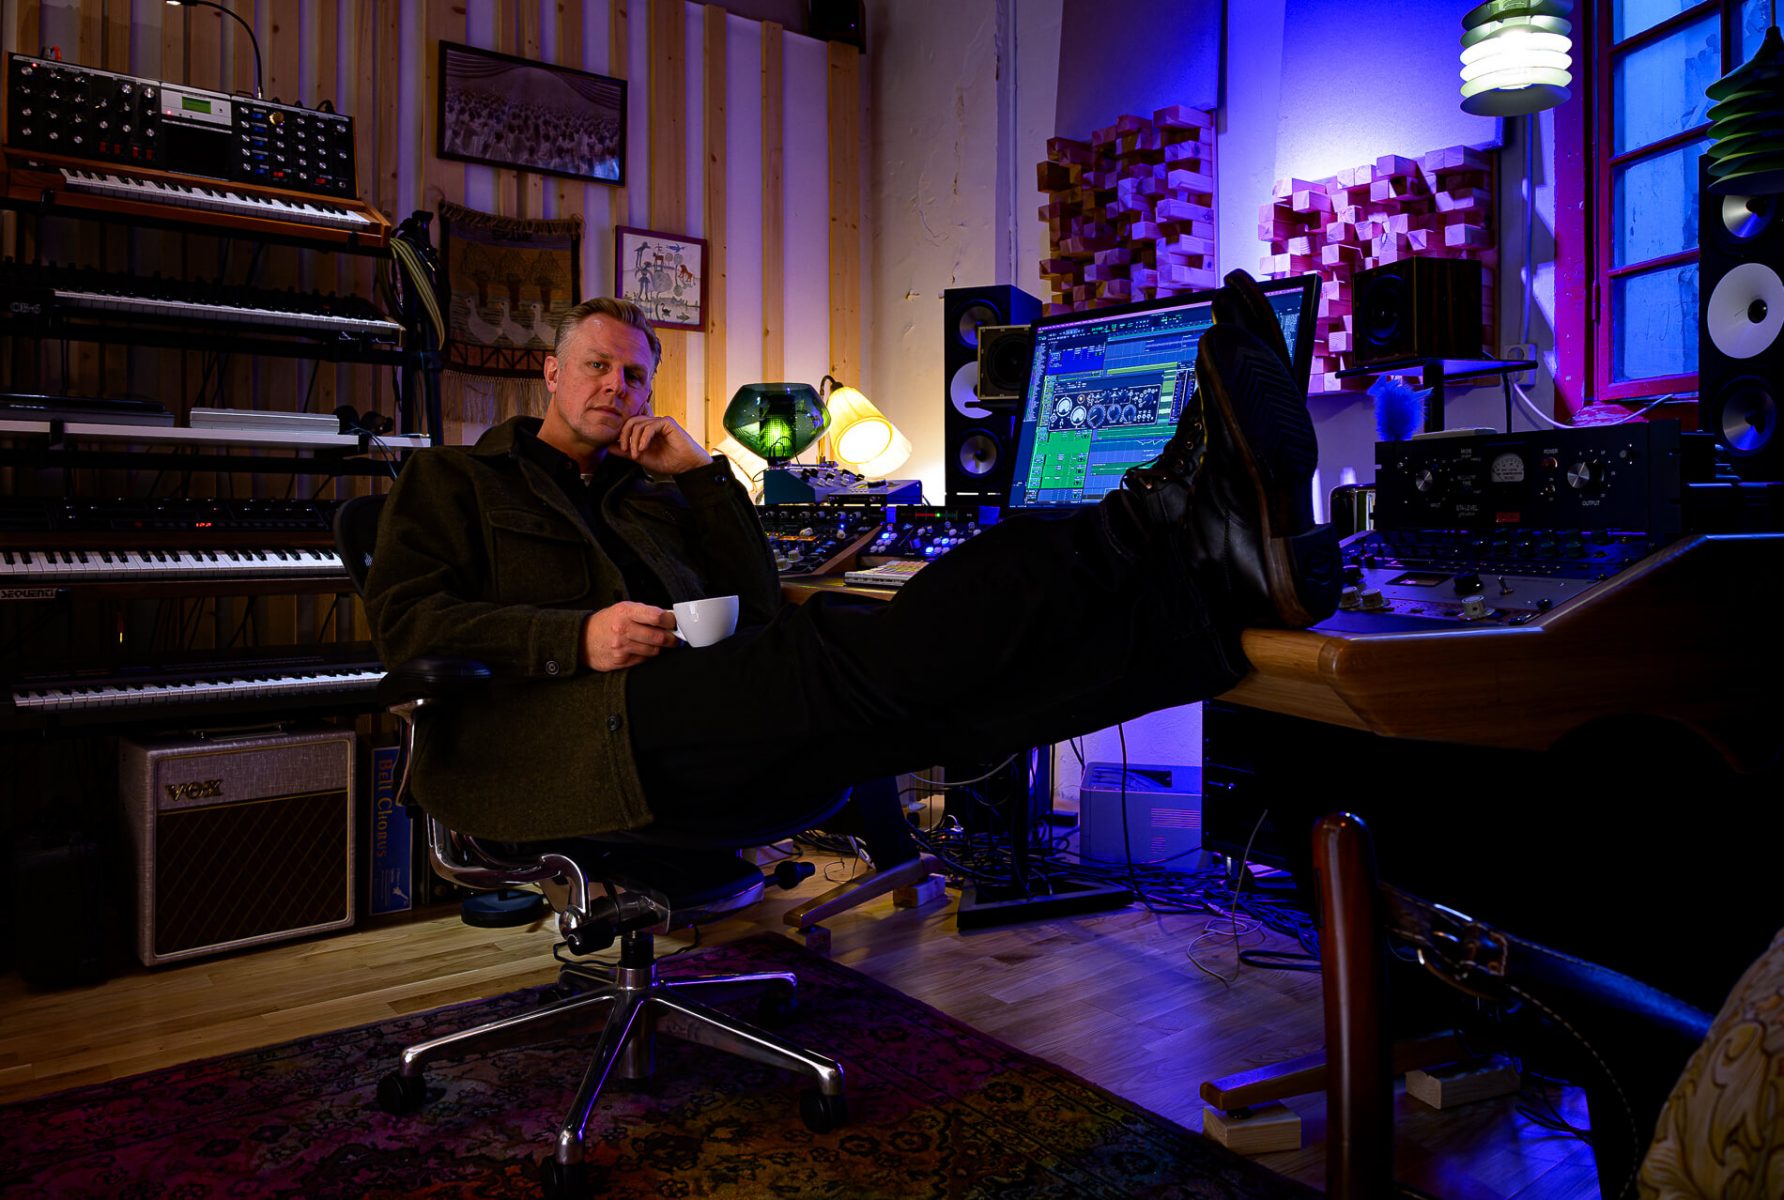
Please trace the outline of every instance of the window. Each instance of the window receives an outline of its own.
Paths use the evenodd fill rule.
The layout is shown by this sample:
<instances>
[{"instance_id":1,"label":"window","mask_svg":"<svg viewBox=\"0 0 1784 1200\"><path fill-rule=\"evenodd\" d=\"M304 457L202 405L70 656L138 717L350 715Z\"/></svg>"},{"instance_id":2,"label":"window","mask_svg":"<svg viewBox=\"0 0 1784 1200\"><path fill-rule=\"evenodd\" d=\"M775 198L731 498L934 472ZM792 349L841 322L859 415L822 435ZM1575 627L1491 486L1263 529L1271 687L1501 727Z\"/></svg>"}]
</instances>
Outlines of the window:
<instances>
[{"instance_id":1,"label":"window","mask_svg":"<svg viewBox=\"0 0 1784 1200\"><path fill-rule=\"evenodd\" d=\"M1558 213L1582 212L1583 222L1559 221L1558 238L1588 248L1589 265L1557 275L1559 286L1581 285L1579 301L1587 335L1576 340L1591 366L1576 377L1597 400L1629 401L1697 387L1699 158L1706 146L1707 86L1757 51L1769 19L1769 0L1593 0L1575 36L1585 58L1575 76L1591 83L1570 122L1557 124L1558 139L1566 140L1572 123L1586 149L1573 165L1585 177L1569 188L1564 155Z\"/></svg>"}]
</instances>

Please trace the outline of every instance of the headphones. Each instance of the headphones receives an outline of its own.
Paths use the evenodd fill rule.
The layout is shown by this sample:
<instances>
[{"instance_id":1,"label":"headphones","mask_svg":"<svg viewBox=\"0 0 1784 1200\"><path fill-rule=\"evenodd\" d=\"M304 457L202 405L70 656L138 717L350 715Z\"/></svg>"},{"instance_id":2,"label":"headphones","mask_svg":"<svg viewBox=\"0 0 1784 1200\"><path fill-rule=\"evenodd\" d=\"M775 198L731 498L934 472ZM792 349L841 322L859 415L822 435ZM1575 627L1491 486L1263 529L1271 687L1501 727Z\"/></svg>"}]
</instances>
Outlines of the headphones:
<instances>
[{"instance_id":1,"label":"headphones","mask_svg":"<svg viewBox=\"0 0 1784 1200\"><path fill-rule=\"evenodd\" d=\"M345 434L357 434L362 433L375 436L389 433L395 426L392 418L370 410L363 414L351 405L344 404L336 407L334 411L340 423L340 433Z\"/></svg>"}]
</instances>

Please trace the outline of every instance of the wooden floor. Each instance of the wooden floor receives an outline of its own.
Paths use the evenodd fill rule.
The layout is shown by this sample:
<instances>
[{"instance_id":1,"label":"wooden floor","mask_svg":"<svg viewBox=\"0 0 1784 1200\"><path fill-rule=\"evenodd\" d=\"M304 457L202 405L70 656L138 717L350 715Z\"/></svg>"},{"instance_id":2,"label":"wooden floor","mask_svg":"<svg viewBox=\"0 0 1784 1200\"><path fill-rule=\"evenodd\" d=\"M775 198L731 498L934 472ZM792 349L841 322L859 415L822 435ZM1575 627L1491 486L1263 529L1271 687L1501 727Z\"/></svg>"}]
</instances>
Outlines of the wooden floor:
<instances>
[{"instance_id":1,"label":"wooden floor","mask_svg":"<svg viewBox=\"0 0 1784 1200\"><path fill-rule=\"evenodd\" d=\"M1207 938L1192 951L1212 976L1190 961L1190 947L1209 925L1207 916L1153 916L1139 909L962 934L954 924L955 891L919 910L896 910L884 897L831 921L832 957L1191 1129L1201 1129L1200 1081L1314 1051L1322 1045L1318 976L1237 967L1231 943ZM449 908L413 920L151 972L141 969L89 989L33 993L14 976L0 977L0 1103L552 980L552 928L488 931L465 926ZM1590 1152L1580 1143L1518 1118L1509 1099L1437 1115L1402 1097L1397 1142L1400 1179L1452 1200L1492 1197L1555 1200L1597 1196ZM849 864L819 859L819 876L701 934L708 944L766 929L792 932L779 919L785 910L848 874ZM1318 1185L1322 1177L1323 1100L1310 1096L1289 1102L1303 1118L1307 1147L1261 1159L1274 1169Z\"/></svg>"}]
</instances>

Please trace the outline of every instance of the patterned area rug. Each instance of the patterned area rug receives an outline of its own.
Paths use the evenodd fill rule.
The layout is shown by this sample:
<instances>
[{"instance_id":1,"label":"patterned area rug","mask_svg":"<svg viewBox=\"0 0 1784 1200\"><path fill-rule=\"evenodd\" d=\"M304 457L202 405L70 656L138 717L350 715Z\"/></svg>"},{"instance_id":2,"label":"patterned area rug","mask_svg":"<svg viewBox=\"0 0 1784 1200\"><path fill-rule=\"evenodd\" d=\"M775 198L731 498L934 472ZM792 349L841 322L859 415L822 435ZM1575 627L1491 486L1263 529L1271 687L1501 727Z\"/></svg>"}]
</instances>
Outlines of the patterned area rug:
<instances>
[{"instance_id":1,"label":"patterned area rug","mask_svg":"<svg viewBox=\"0 0 1784 1200\"><path fill-rule=\"evenodd\" d=\"M810 1134L798 1116L797 1083L784 1073L665 1038L658 1043L658 1078L648 1090L616 1090L598 1108L589 1141L601 1195L616 1200L689 1197L846 1198L850 1200L983 1197L1088 1200L1141 1197L1302 1198L1312 1193L1205 1140L775 934L665 961L665 975L789 969L800 975L801 1012L785 1030L790 1039L841 1060L846 1072L850 1123L831 1134ZM438 1067L429 1076L429 1103L417 1114L395 1118L374 1107L373 1091L404 1043L530 1008L541 988L73 1090L0 1109L0 1194L142 1198L415 1196L457 1198L536 1197L536 1161L547 1152L585 1063L586 1046L513 1051Z\"/></svg>"}]
</instances>

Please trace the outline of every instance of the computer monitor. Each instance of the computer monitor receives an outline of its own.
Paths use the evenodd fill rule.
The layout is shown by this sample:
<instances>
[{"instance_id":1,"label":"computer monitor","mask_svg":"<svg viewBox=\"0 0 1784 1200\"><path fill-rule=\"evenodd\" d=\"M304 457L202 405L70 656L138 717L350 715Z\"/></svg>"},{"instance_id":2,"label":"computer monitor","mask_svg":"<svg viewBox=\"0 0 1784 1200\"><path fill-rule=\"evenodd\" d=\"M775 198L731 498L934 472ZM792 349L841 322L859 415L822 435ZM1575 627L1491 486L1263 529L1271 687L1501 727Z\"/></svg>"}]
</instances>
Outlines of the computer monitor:
<instances>
[{"instance_id":1,"label":"computer monitor","mask_svg":"<svg viewBox=\"0 0 1784 1200\"><path fill-rule=\"evenodd\" d=\"M1033 360L1018 439L1009 507L1018 510L1069 508L1092 504L1118 485L1126 469L1156 459L1170 438L1195 384L1195 364L1200 335L1212 324L1213 292L1203 292L1136 304L1044 318L1036 323ZM1305 393L1311 365L1319 277L1308 275L1259 283L1279 322L1291 356L1291 380Z\"/></svg>"}]
</instances>

